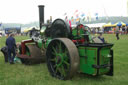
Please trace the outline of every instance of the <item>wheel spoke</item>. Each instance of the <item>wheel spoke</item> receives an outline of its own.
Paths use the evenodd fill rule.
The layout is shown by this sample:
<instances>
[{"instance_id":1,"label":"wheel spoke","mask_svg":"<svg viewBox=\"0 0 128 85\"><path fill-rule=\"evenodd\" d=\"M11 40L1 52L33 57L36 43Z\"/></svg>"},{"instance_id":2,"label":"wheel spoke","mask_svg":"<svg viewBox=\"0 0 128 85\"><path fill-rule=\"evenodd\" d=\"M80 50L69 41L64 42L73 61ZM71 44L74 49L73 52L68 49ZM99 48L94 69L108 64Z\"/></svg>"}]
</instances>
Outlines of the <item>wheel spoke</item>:
<instances>
[{"instance_id":1,"label":"wheel spoke","mask_svg":"<svg viewBox=\"0 0 128 85\"><path fill-rule=\"evenodd\" d=\"M64 61L64 65L65 63L69 68L70 64L66 61Z\"/></svg>"},{"instance_id":2,"label":"wheel spoke","mask_svg":"<svg viewBox=\"0 0 128 85\"><path fill-rule=\"evenodd\" d=\"M62 66L61 65L55 64L54 67L56 67L56 72L59 71L60 72L62 70L58 69Z\"/></svg>"},{"instance_id":3,"label":"wheel spoke","mask_svg":"<svg viewBox=\"0 0 128 85\"><path fill-rule=\"evenodd\" d=\"M66 74L66 73L63 65L59 66L57 66L56 69L55 73L56 71L56 73L59 72L61 76L64 76L65 78Z\"/></svg>"},{"instance_id":4,"label":"wheel spoke","mask_svg":"<svg viewBox=\"0 0 128 85\"><path fill-rule=\"evenodd\" d=\"M58 48L59 53L62 53L62 45L60 41L58 44L57 42Z\"/></svg>"},{"instance_id":5,"label":"wheel spoke","mask_svg":"<svg viewBox=\"0 0 128 85\"><path fill-rule=\"evenodd\" d=\"M55 48L53 46L52 48L54 52L52 52L52 54L57 55L57 52Z\"/></svg>"},{"instance_id":6,"label":"wheel spoke","mask_svg":"<svg viewBox=\"0 0 128 85\"><path fill-rule=\"evenodd\" d=\"M57 73L59 67L57 65L55 72Z\"/></svg>"},{"instance_id":7,"label":"wheel spoke","mask_svg":"<svg viewBox=\"0 0 128 85\"><path fill-rule=\"evenodd\" d=\"M64 56L64 60L67 61L69 60L69 57L68 56Z\"/></svg>"},{"instance_id":8,"label":"wheel spoke","mask_svg":"<svg viewBox=\"0 0 128 85\"><path fill-rule=\"evenodd\" d=\"M65 47L64 54L67 54L68 52L68 51Z\"/></svg>"},{"instance_id":9,"label":"wheel spoke","mask_svg":"<svg viewBox=\"0 0 128 85\"><path fill-rule=\"evenodd\" d=\"M64 60L68 61L67 60L69 59L67 55L68 52L66 48L65 49L63 53Z\"/></svg>"},{"instance_id":10,"label":"wheel spoke","mask_svg":"<svg viewBox=\"0 0 128 85\"><path fill-rule=\"evenodd\" d=\"M52 58L54 59L50 59L50 61L54 61L55 63L56 59L57 58Z\"/></svg>"},{"instance_id":11,"label":"wheel spoke","mask_svg":"<svg viewBox=\"0 0 128 85\"><path fill-rule=\"evenodd\" d=\"M62 46L60 41L59 48L59 53L62 53L62 47L60 46Z\"/></svg>"},{"instance_id":12,"label":"wheel spoke","mask_svg":"<svg viewBox=\"0 0 128 85\"><path fill-rule=\"evenodd\" d=\"M65 57L68 57L66 53L63 53L64 58Z\"/></svg>"},{"instance_id":13,"label":"wheel spoke","mask_svg":"<svg viewBox=\"0 0 128 85\"><path fill-rule=\"evenodd\" d=\"M51 53L55 56L56 56L56 53L54 52Z\"/></svg>"},{"instance_id":14,"label":"wheel spoke","mask_svg":"<svg viewBox=\"0 0 128 85\"><path fill-rule=\"evenodd\" d=\"M62 73L65 78L66 75L65 70L63 64L61 67Z\"/></svg>"}]
</instances>

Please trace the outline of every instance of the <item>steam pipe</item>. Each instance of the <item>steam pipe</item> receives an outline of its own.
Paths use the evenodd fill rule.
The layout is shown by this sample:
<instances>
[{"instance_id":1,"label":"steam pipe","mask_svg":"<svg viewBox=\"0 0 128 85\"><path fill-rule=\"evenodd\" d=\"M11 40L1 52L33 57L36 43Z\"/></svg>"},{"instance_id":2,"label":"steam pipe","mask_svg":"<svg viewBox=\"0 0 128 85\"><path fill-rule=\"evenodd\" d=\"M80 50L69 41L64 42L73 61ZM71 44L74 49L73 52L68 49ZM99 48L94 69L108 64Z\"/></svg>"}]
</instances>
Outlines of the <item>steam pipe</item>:
<instances>
[{"instance_id":1,"label":"steam pipe","mask_svg":"<svg viewBox=\"0 0 128 85\"><path fill-rule=\"evenodd\" d=\"M44 25L44 7L46 6L42 5L37 6L39 7L39 22L40 28L41 30L43 23Z\"/></svg>"}]
</instances>

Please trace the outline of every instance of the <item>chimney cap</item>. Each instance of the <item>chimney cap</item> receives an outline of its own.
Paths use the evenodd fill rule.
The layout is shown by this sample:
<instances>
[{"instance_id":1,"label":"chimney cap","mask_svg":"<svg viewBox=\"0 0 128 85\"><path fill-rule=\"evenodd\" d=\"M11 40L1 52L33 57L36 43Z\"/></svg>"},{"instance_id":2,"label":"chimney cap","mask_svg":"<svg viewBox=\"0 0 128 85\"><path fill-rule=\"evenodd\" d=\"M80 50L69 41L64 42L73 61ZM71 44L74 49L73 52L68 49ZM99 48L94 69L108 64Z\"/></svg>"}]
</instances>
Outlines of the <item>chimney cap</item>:
<instances>
[{"instance_id":1,"label":"chimney cap","mask_svg":"<svg viewBox=\"0 0 128 85\"><path fill-rule=\"evenodd\" d=\"M44 5L38 5L38 7L44 7Z\"/></svg>"}]
</instances>

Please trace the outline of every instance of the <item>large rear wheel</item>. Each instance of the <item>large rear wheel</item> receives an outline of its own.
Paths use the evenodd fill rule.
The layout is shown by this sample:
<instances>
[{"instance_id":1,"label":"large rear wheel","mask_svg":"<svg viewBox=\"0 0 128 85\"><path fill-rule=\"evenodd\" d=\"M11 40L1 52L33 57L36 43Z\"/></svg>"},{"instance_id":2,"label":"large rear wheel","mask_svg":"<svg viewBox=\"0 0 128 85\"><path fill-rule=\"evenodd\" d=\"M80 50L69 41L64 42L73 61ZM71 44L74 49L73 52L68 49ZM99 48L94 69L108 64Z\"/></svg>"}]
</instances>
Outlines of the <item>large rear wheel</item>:
<instances>
[{"instance_id":1,"label":"large rear wheel","mask_svg":"<svg viewBox=\"0 0 128 85\"><path fill-rule=\"evenodd\" d=\"M78 51L74 43L70 40L66 38L57 38L53 40L52 40L48 46L46 53L47 62L48 68L49 71L52 76L63 80L68 79L69 79L78 71L79 63L80 59L79 61L79 56Z\"/></svg>"}]
</instances>

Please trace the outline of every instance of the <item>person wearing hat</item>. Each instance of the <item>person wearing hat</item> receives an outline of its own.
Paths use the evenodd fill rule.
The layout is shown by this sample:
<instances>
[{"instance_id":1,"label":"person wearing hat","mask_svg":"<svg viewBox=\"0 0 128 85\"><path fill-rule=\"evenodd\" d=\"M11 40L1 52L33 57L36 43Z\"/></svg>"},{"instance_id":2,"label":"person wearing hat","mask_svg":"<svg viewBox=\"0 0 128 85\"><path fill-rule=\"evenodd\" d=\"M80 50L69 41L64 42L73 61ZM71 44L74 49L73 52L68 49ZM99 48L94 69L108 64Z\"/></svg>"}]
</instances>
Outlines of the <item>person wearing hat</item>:
<instances>
[{"instance_id":1,"label":"person wearing hat","mask_svg":"<svg viewBox=\"0 0 128 85\"><path fill-rule=\"evenodd\" d=\"M15 52L16 46L15 37L14 39L14 34L12 32L6 40L6 45L8 49L8 57L10 64L14 64L14 60L16 53Z\"/></svg>"}]
</instances>

